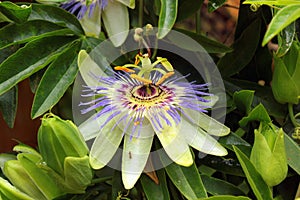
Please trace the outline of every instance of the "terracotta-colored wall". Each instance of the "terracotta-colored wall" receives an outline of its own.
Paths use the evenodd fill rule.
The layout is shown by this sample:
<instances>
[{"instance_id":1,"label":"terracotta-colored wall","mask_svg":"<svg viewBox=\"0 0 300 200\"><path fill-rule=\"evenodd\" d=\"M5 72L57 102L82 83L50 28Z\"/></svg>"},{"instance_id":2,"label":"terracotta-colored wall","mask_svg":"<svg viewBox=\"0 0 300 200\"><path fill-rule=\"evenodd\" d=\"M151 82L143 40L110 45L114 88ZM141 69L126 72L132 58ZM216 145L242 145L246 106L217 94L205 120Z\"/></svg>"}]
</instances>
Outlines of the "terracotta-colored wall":
<instances>
[{"instance_id":1,"label":"terracotta-colored wall","mask_svg":"<svg viewBox=\"0 0 300 200\"><path fill-rule=\"evenodd\" d=\"M17 144L16 140L28 145L35 147L37 146L37 131L40 124L40 119L32 120L30 116L31 107L33 100L34 95L31 91L29 85L29 80L27 79L18 84L18 105L16 118L14 126L12 129L8 127L3 119L2 115L0 115L0 152L11 152L14 145Z\"/></svg>"}]
</instances>

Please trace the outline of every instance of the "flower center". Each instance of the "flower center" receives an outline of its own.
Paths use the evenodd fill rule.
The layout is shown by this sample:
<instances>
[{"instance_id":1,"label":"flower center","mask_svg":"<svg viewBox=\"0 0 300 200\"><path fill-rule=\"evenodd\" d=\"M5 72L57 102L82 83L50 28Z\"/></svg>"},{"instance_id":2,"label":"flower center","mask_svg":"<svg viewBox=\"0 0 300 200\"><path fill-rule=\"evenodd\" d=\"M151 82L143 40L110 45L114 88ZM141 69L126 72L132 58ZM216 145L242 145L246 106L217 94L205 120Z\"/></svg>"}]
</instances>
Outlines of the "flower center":
<instances>
[{"instance_id":1,"label":"flower center","mask_svg":"<svg viewBox=\"0 0 300 200\"><path fill-rule=\"evenodd\" d=\"M151 84L147 84L149 85L142 85L134 87L131 92L132 96L137 99L144 100L151 100L149 99L157 98L162 92L162 90L158 86Z\"/></svg>"}]
</instances>

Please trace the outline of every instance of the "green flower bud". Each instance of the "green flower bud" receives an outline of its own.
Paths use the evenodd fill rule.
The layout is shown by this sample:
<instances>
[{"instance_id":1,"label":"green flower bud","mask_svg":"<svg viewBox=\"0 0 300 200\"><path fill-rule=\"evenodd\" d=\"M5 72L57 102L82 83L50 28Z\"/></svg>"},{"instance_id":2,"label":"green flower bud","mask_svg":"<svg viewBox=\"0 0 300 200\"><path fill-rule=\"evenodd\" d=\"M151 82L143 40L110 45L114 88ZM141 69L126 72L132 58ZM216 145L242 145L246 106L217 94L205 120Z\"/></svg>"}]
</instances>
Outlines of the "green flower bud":
<instances>
[{"instance_id":1,"label":"green flower bud","mask_svg":"<svg viewBox=\"0 0 300 200\"><path fill-rule=\"evenodd\" d=\"M6 180L1 177L0 178L0 199L2 200L9 199L15 199L30 200L34 200L33 198L22 192L12 185Z\"/></svg>"},{"instance_id":2,"label":"green flower bud","mask_svg":"<svg viewBox=\"0 0 300 200\"><path fill-rule=\"evenodd\" d=\"M261 175L264 180L269 186L273 186L277 185L286 178L287 174L288 168L285 149L284 138L284 133L282 129L276 130L275 129L272 124L261 123L259 129L254 131L255 133L255 139L250 158L251 161Z\"/></svg>"},{"instance_id":3,"label":"green flower bud","mask_svg":"<svg viewBox=\"0 0 300 200\"><path fill-rule=\"evenodd\" d=\"M274 70L272 82L272 90L275 98L278 102L283 103L287 103L298 104L300 96L300 48L298 43L294 42L291 47L289 51L282 57L274 56Z\"/></svg>"},{"instance_id":4,"label":"green flower bud","mask_svg":"<svg viewBox=\"0 0 300 200\"><path fill-rule=\"evenodd\" d=\"M59 188L54 179L51 178L46 171L39 167L38 163L41 161L41 157L33 154L27 153L19 153L16 160L10 160L5 162L3 170L4 174L17 189L21 191L21 193L16 190L11 189L13 186L10 187L10 190L14 192L13 194L18 196L27 194L30 198L25 199L33 199L46 200L53 199L60 196L65 193Z\"/></svg>"},{"instance_id":5,"label":"green flower bud","mask_svg":"<svg viewBox=\"0 0 300 200\"><path fill-rule=\"evenodd\" d=\"M39 149L43 159L49 168L49 173L61 183L65 191L69 193L83 193L85 189L91 182L93 175L92 170L89 163L88 154L89 150L81 134L78 129L74 124L74 123L68 120L63 120L57 116L52 114L48 114L43 117L41 125L38 132L38 141Z\"/></svg>"}]
</instances>

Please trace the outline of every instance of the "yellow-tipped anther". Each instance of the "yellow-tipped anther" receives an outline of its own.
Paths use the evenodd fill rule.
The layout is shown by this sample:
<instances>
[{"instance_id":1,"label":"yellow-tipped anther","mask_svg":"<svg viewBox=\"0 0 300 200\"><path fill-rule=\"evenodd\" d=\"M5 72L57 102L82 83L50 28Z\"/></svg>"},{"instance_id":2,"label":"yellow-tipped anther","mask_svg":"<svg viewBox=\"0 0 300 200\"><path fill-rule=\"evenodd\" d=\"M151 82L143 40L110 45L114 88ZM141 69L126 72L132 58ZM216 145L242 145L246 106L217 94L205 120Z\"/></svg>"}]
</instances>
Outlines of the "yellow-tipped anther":
<instances>
[{"instance_id":1,"label":"yellow-tipped anther","mask_svg":"<svg viewBox=\"0 0 300 200\"><path fill-rule=\"evenodd\" d=\"M155 86L156 85L157 86L164 82L165 80L174 74L174 72L169 72L165 74L156 82Z\"/></svg>"},{"instance_id":2,"label":"yellow-tipped anther","mask_svg":"<svg viewBox=\"0 0 300 200\"><path fill-rule=\"evenodd\" d=\"M131 74L130 77L142 82L146 84L150 84L153 82L151 80L147 79L144 78L139 76L136 74Z\"/></svg>"},{"instance_id":3,"label":"yellow-tipped anther","mask_svg":"<svg viewBox=\"0 0 300 200\"><path fill-rule=\"evenodd\" d=\"M134 73L135 71L131 69L121 66L117 66L113 68L116 70L125 71L125 72Z\"/></svg>"},{"instance_id":4,"label":"yellow-tipped anther","mask_svg":"<svg viewBox=\"0 0 300 200\"><path fill-rule=\"evenodd\" d=\"M135 121L134 124L134 126L136 126L140 124L140 122L139 121Z\"/></svg>"},{"instance_id":5,"label":"yellow-tipped anther","mask_svg":"<svg viewBox=\"0 0 300 200\"><path fill-rule=\"evenodd\" d=\"M138 53L135 57L135 61L134 65L138 65L140 61L140 59L138 59L142 56L139 54Z\"/></svg>"}]
</instances>

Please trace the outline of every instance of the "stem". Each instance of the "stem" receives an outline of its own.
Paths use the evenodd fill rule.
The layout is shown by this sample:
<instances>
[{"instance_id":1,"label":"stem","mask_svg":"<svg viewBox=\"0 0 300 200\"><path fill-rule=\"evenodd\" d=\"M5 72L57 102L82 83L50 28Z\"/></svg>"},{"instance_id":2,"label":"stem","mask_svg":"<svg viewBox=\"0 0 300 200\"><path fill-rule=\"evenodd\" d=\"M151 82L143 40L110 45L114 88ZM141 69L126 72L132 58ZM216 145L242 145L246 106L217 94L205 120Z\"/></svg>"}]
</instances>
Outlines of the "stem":
<instances>
[{"instance_id":1,"label":"stem","mask_svg":"<svg viewBox=\"0 0 300 200\"><path fill-rule=\"evenodd\" d=\"M295 126L293 127L299 127L300 125L300 123L297 122L293 111L293 104L289 103L288 106L289 116L293 125Z\"/></svg>"},{"instance_id":2,"label":"stem","mask_svg":"<svg viewBox=\"0 0 300 200\"><path fill-rule=\"evenodd\" d=\"M144 0L139 0L139 9L138 12L139 12L138 16L139 14L138 19L138 23L139 27L143 27L143 14L144 4Z\"/></svg>"},{"instance_id":3,"label":"stem","mask_svg":"<svg viewBox=\"0 0 300 200\"><path fill-rule=\"evenodd\" d=\"M201 33L201 22L200 24L201 18L201 6L200 8L196 13L196 33L199 34Z\"/></svg>"}]
</instances>

